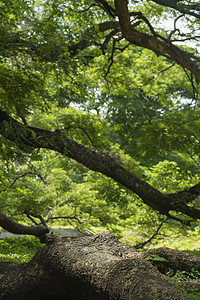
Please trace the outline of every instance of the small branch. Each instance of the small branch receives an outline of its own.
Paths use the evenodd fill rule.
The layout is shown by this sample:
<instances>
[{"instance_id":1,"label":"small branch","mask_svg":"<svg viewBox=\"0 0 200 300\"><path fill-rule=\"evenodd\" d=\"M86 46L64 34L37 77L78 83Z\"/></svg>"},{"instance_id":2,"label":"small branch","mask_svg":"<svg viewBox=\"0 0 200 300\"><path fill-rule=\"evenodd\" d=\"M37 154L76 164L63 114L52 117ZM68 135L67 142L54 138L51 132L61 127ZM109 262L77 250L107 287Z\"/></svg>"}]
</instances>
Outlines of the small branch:
<instances>
[{"instance_id":1,"label":"small branch","mask_svg":"<svg viewBox=\"0 0 200 300\"><path fill-rule=\"evenodd\" d=\"M146 241L142 243L140 243L134 246L136 249L140 249L144 247L144 246L152 241L158 233L162 226L169 218L170 217L166 217L160 224L156 230L155 231L153 235Z\"/></svg>"},{"instance_id":2,"label":"small branch","mask_svg":"<svg viewBox=\"0 0 200 300\"><path fill-rule=\"evenodd\" d=\"M117 32L120 32L118 31L120 30L116 29L112 31L106 36L106 37L102 45L101 46L102 53L105 54L105 49L106 49L109 42Z\"/></svg>"},{"instance_id":3,"label":"small branch","mask_svg":"<svg viewBox=\"0 0 200 300\"><path fill-rule=\"evenodd\" d=\"M178 20L179 19L183 16L185 15L183 14L181 14L175 18L174 23L174 28L170 33L167 38L167 40L171 40L172 35L177 31L179 30L176 28L176 24Z\"/></svg>"},{"instance_id":4,"label":"small branch","mask_svg":"<svg viewBox=\"0 0 200 300\"><path fill-rule=\"evenodd\" d=\"M42 176L41 174L33 172L25 172L24 174L20 175L14 179L12 183L5 189L1 190L0 193L6 191L8 189L12 188L17 181L22 178L29 175L34 175L38 176L46 185L46 182Z\"/></svg>"},{"instance_id":5,"label":"small branch","mask_svg":"<svg viewBox=\"0 0 200 300\"><path fill-rule=\"evenodd\" d=\"M117 50L121 51L122 52L126 50L129 46L129 44L128 44L122 48L118 47L114 48Z\"/></svg>"},{"instance_id":6,"label":"small branch","mask_svg":"<svg viewBox=\"0 0 200 300\"><path fill-rule=\"evenodd\" d=\"M30 209L26 208L24 212L25 215L26 213L26 215L34 224L38 225L32 217L37 218L41 221L41 224L49 230L47 226L45 221L41 215L36 214L32 212L30 212Z\"/></svg>"},{"instance_id":7,"label":"small branch","mask_svg":"<svg viewBox=\"0 0 200 300\"><path fill-rule=\"evenodd\" d=\"M106 72L103 76L105 79L109 73L112 66L114 62L114 58L113 60L115 48L116 40L113 40L113 43L111 55L109 59L110 63Z\"/></svg>"},{"instance_id":8,"label":"small branch","mask_svg":"<svg viewBox=\"0 0 200 300\"><path fill-rule=\"evenodd\" d=\"M171 196L177 198L177 197L179 198L183 198L184 196L184 200L188 203L194 200L194 197L198 197L196 196L200 195L200 182L195 185L191 187L176 193L168 194Z\"/></svg>"},{"instance_id":9,"label":"small branch","mask_svg":"<svg viewBox=\"0 0 200 300\"><path fill-rule=\"evenodd\" d=\"M102 9L112 17L114 18L116 15L115 9L106 1L104 0L95 0L95 2L97 2Z\"/></svg>"},{"instance_id":10,"label":"small branch","mask_svg":"<svg viewBox=\"0 0 200 300\"><path fill-rule=\"evenodd\" d=\"M173 64L163 70L159 71L158 74L163 73L168 70L172 68L175 64L175 61Z\"/></svg>"},{"instance_id":11,"label":"small branch","mask_svg":"<svg viewBox=\"0 0 200 300\"><path fill-rule=\"evenodd\" d=\"M200 19L200 15L192 11L190 11L190 9L199 11L198 10L198 4L192 5L178 5L176 4L181 2L176 0L177 1L155 0L151 0L154 2L160 5L167 6L165 7L170 7L179 11L179 12L193 16L199 19Z\"/></svg>"},{"instance_id":12,"label":"small branch","mask_svg":"<svg viewBox=\"0 0 200 300\"><path fill-rule=\"evenodd\" d=\"M191 222L192 222L196 221L194 219L192 220L184 220L179 218L175 216L170 215L172 214L167 213L166 216L170 219L177 221L186 226L190 226L189 227L191 226Z\"/></svg>"},{"instance_id":13,"label":"small branch","mask_svg":"<svg viewBox=\"0 0 200 300\"><path fill-rule=\"evenodd\" d=\"M190 40L195 40L200 38L200 36L192 36L194 37L190 36L182 39L172 39L171 42L184 42Z\"/></svg>"},{"instance_id":14,"label":"small branch","mask_svg":"<svg viewBox=\"0 0 200 300\"><path fill-rule=\"evenodd\" d=\"M94 3L92 4L87 8L83 10L80 11L80 13L83 13L88 11L93 7L95 6L98 7L98 5Z\"/></svg>"},{"instance_id":15,"label":"small branch","mask_svg":"<svg viewBox=\"0 0 200 300\"><path fill-rule=\"evenodd\" d=\"M154 37L159 37L161 39L166 41L166 39L162 36L155 32L155 31L153 27L150 23L148 19L140 12L132 12L131 11L130 16L136 16L136 18L142 20L146 23ZM134 26L132 27L136 27L140 24L136 23L132 25Z\"/></svg>"},{"instance_id":16,"label":"small branch","mask_svg":"<svg viewBox=\"0 0 200 300\"><path fill-rule=\"evenodd\" d=\"M93 143L92 139L83 127L79 126L71 126L63 128L68 131L68 130L73 129L78 129L82 130L84 134L85 134L93 147L96 148L94 143Z\"/></svg>"},{"instance_id":17,"label":"small branch","mask_svg":"<svg viewBox=\"0 0 200 300\"><path fill-rule=\"evenodd\" d=\"M192 86L193 94L193 99L197 99L198 95L198 91L195 86L194 81L193 75L191 71L190 81Z\"/></svg>"}]
</instances>

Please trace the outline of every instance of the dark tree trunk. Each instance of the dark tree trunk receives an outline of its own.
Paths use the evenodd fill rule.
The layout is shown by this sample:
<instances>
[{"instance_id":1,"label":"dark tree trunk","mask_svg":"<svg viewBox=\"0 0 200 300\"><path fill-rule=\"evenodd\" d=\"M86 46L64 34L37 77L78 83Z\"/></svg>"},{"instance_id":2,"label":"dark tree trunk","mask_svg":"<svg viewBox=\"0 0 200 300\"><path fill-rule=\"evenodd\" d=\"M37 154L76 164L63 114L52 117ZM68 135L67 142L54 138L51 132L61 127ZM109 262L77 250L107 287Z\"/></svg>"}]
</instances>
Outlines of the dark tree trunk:
<instances>
[{"instance_id":1,"label":"dark tree trunk","mask_svg":"<svg viewBox=\"0 0 200 300\"><path fill-rule=\"evenodd\" d=\"M152 254L152 250L141 253L137 252L134 248L118 241L116 237L109 233L104 232L90 237L83 237L71 240L63 240L54 236L49 235L46 246L40 248L29 263L18 265L19 264L0 262L0 299L5 300L40 300L79 299L96 300L100 299L104 300L109 299L127 300L132 299L142 300L165 299L173 300L190 299L187 295L175 287L175 281L171 281L147 261L143 257ZM158 253L167 258L178 261L184 260L186 265L192 265L200 267L200 259L192 255L186 254L168 249L158 249ZM184 283L187 288L194 287L200 290L200 283L196 280L194 285L190 282Z\"/></svg>"}]
</instances>

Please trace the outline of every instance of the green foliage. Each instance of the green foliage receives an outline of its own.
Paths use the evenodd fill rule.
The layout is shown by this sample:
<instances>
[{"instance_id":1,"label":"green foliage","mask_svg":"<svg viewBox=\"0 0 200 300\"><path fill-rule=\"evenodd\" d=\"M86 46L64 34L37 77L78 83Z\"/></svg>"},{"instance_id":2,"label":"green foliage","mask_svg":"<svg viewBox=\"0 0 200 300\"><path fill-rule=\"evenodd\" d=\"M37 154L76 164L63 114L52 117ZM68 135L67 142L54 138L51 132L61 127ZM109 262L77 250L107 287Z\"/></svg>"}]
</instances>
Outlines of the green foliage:
<instances>
[{"instance_id":1,"label":"green foliage","mask_svg":"<svg viewBox=\"0 0 200 300\"><path fill-rule=\"evenodd\" d=\"M18 263L24 263L28 262L32 258L35 253L35 252L41 245L38 239L34 237L24 237L22 238L6 238L2 240L0 240L0 246L1 250L0 255L0 260L3 261L12 261Z\"/></svg>"},{"instance_id":2,"label":"green foliage","mask_svg":"<svg viewBox=\"0 0 200 300\"><path fill-rule=\"evenodd\" d=\"M178 162L172 161L164 160L155 165L154 164L151 168L146 171L146 175L152 185L166 193L173 192L180 190L184 190L189 184L193 185L199 181L199 176L194 169L192 170L189 169L189 161L188 164L188 168L186 168L180 164L176 163Z\"/></svg>"},{"instance_id":3,"label":"green foliage","mask_svg":"<svg viewBox=\"0 0 200 300\"><path fill-rule=\"evenodd\" d=\"M1 12L0 29L0 90L1 94L0 107L19 121L29 125L61 133L66 136L101 154L116 160L125 168L151 184L162 192L171 193L184 189L199 182L199 159L200 119L198 87L190 81L184 71L178 65L174 65L167 57L159 57L149 50L128 44L117 31L108 42L112 29L101 31L99 24L113 21L100 6L91 6L92 1L51 1L7 0L0 3ZM30 220L22 213L27 207L46 218L64 216L77 217L72 219L49 220L49 226L74 226L83 230L86 228L94 231L107 230L111 231L124 241L134 245L149 238L164 218L142 203L138 197L116 182L100 174L91 171L71 160L50 151L20 148L0 136L0 209L15 220L30 224ZM198 237L199 225L194 222L189 230L169 219L162 227L159 235L154 238L150 247L157 245L168 245L183 248L184 242L181 237L191 239L190 248L199 251ZM150 23L156 24L156 32L167 38L170 32L162 21L176 18L180 14L166 7L139 0L130 2L129 6L147 16ZM200 24L191 19L185 19L188 30L192 31ZM152 34L148 25L142 20L136 29ZM191 205L200 206L198 197ZM185 45L184 49L194 53L196 50L189 48ZM172 37L177 38L178 30Z\"/></svg>"},{"instance_id":4,"label":"green foliage","mask_svg":"<svg viewBox=\"0 0 200 300\"><path fill-rule=\"evenodd\" d=\"M176 288L186 295L190 298L193 299L198 299L196 300L200 299L200 293L195 293L196 291L196 289L191 289L191 291L189 292L184 289L186 288L181 287L177 284L176 283L174 287Z\"/></svg>"},{"instance_id":5,"label":"green foliage","mask_svg":"<svg viewBox=\"0 0 200 300\"><path fill-rule=\"evenodd\" d=\"M155 261L158 262L162 262L166 261L166 259L157 255L151 255L145 258L145 259L152 262L154 261L155 263Z\"/></svg>"},{"instance_id":6,"label":"green foliage","mask_svg":"<svg viewBox=\"0 0 200 300\"><path fill-rule=\"evenodd\" d=\"M200 278L200 274L198 270L195 270L193 267L190 272L185 271L181 271L177 270L175 273L173 269L169 269L166 273L167 276L169 277L173 277L173 278L178 280L181 281L195 280Z\"/></svg>"}]
</instances>

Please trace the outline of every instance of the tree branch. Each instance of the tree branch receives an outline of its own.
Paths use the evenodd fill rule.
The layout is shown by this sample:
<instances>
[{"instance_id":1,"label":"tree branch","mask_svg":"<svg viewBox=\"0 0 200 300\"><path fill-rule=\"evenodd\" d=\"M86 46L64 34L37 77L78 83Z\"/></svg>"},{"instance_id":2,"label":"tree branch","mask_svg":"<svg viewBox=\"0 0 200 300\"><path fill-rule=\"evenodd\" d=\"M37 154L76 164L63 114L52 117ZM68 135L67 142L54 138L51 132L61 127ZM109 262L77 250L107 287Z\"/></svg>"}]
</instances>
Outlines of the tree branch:
<instances>
[{"instance_id":1,"label":"tree branch","mask_svg":"<svg viewBox=\"0 0 200 300\"><path fill-rule=\"evenodd\" d=\"M37 225L38 225L32 217L37 218L40 220L42 225L48 229L46 230L49 230L45 221L41 215L33 213L34 212L31 212L29 208L26 208L24 212L25 215L26 213L26 215L31 221Z\"/></svg>"},{"instance_id":2,"label":"tree branch","mask_svg":"<svg viewBox=\"0 0 200 300\"><path fill-rule=\"evenodd\" d=\"M191 54L178 48L169 41L159 40L156 36L152 36L142 32L137 31L131 24L130 15L128 10L127 1L125 0L115 0L115 5L122 31L125 38L131 43L154 51L157 55L168 56L175 62L188 70L193 73L196 78L198 84L200 81L200 69L194 60L191 59Z\"/></svg>"},{"instance_id":3,"label":"tree branch","mask_svg":"<svg viewBox=\"0 0 200 300\"><path fill-rule=\"evenodd\" d=\"M88 33L93 30L101 32L112 30L120 31L120 24L116 21L107 21L99 24L95 24L92 28L92 26L87 29L80 38L79 42L72 44L66 44L62 47L55 44L56 51L50 51L48 55L42 49L40 44L35 43L19 38L18 32L16 35L16 38L14 33L8 34L7 33L6 40L4 36L0 37L0 43L3 44L5 49L11 46L15 49L20 52L25 52L30 55L34 54L40 57L46 61L56 61L62 57L62 55L64 59L67 51L67 57L70 53L70 57L77 55L78 51L83 50L95 43L92 39L88 39Z\"/></svg>"},{"instance_id":4,"label":"tree branch","mask_svg":"<svg viewBox=\"0 0 200 300\"><path fill-rule=\"evenodd\" d=\"M44 235L49 232L48 228L45 226L41 225L31 226L20 224L14 221L5 215L0 212L0 226L6 230L12 233L17 234L24 234L33 235L37 237Z\"/></svg>"},{"instance_id":5,"label":"tree branch","mask_svg":"<svg viewBox=\"0 0 200 300\"><path fill-rule=\"evenodd\" d=\"M169 218L167 216L159 225L155 230L155 231L151 237L147 240L145 242L141 243L135 245L134 248L139 249L143 248L146 244L150 243L158 233L162 226Z\"/></svg>"},{"instance_id":6,"label":"tree branch","mask_svg":"<svg viewBox=\"0 0 200 300\"><path fill-rule=\"evenodd\" d=\"M200 19L200 15L199 14L192 11L190 10L194 10L199 11L199 7L198 3L194 5L186 4L181 4L181 0L151 0L154 2L160 5L172 8L182 13L184 13L195 17L199 19Z\"/></svg>"},{"instance_id":7,"label":"tree branch","mask_svg":"<svg viewBox=\"0 0 200 300\"><path fill-rule=\"evenodd\" d=\"M0 193L6 191L8 189L12 188L17 181L22 178L29 175L34 175L38 176L46 185L46 182L42 176L41 174L33 172L25 172L25 173L16 177L13 181L7 188L0 191Z\"/></svg>"},{"instance_id":8,"label":"tree branch","mask_svg":"<svg viewBox=\"0 0 200 300\"><path fill-rule=\"evenodd\" d=\"M109 63L110 62L108 66L108 68L106 72L103 76L105 79L109 73L112 66L114 62L114 54L116 41L114 40L113 39L112 52L111 50L111 55L109 59Z\"/></svg>"},{"instance_id":9,"label":"tree branch","mask_svg":"<svg viewBox=\"0 0 200 300\"><path fill-rule=\"evenodd\" d=\"M138 195L143 201L147 205L164 215L169 216L169 211L171 210L182 213L195 219L200 219L200 210L199 210L187 205L187 201L184 200L185 195L180 194L176 197L169 194L164 194L130 172L120 165L112 158L103 156L65 136L65 134L60 131L55 131L53 132L48 130L27 126L15 120L3 111L0 108L0 134L6 138L12 141L21 148L25 149L29 148L43 148L56 151L77 161L93 171L99 172L113 179ZM187 192L194 199L200 192L198 184L193 187L189 188Z\"/></svg>"},{"instance_id":10,"label":"tree branch","mask_svg":"<svg viewBox=\"0 0 200 300\"><path fill-rule=\"evenodd\" d=\"M116 14L115 10L107 1L103 0L95 0L95 2L97 2L101 8L103 8L104 11L109 15L114 18Z\"/></svg>"}]
</instances>

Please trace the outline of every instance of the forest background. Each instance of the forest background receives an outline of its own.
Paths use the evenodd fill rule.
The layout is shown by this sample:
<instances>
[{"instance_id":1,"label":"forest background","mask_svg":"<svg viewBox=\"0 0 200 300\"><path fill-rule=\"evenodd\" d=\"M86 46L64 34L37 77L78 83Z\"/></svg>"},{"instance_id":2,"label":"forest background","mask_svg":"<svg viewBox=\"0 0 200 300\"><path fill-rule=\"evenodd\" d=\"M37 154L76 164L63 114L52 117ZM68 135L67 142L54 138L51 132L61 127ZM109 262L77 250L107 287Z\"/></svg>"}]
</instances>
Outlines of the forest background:
<instances>
[{"instance_id":1,"label":"forest background","mask_svg":"<svg viewBox=\"0 0 200 300\"><path fill-rule=\"evenodd\" d=\"M1 109L0 120L0 204L2 215L6 215L15 222L23 224L38 224L42 219L49 228L60 227L74 227L85 233L107 230L113 233L124 242L136 246L154 237L145 247L169 246L175 248L199 251L199 224L198 217L193 218L177 208L169 214L144 203L139 196L126 186L99 171L95 173L88 162L81 164L73 159L74 153L58 153L44 142L43 147L30 145L27 129L32 139L39 140L38 132L33 128L40 128L71 139L98 154L114 161L164 194L176 194L198 184L200 180L199 149L200 127L199 89L197 72L187 68L167 53L159 53L142 45L135 45L126 39L119 28L113 9L114 5L113 1L11 1L1 1L0 54ZM199 1L188 4L184 1L179 1L177 7L164 6L158 1L128 1L132 25L140 32L153 36L159 40L177 45L182 53L188 52L192 62L199 63ZM16 125L14 132L3 123L6 119L2 111L22 125L20 129ZM198 191L193 199L187 202L188 207L199 209L200 205ZM8 229L2 221L1 226Z\"/></svg>"}]
</instances>

